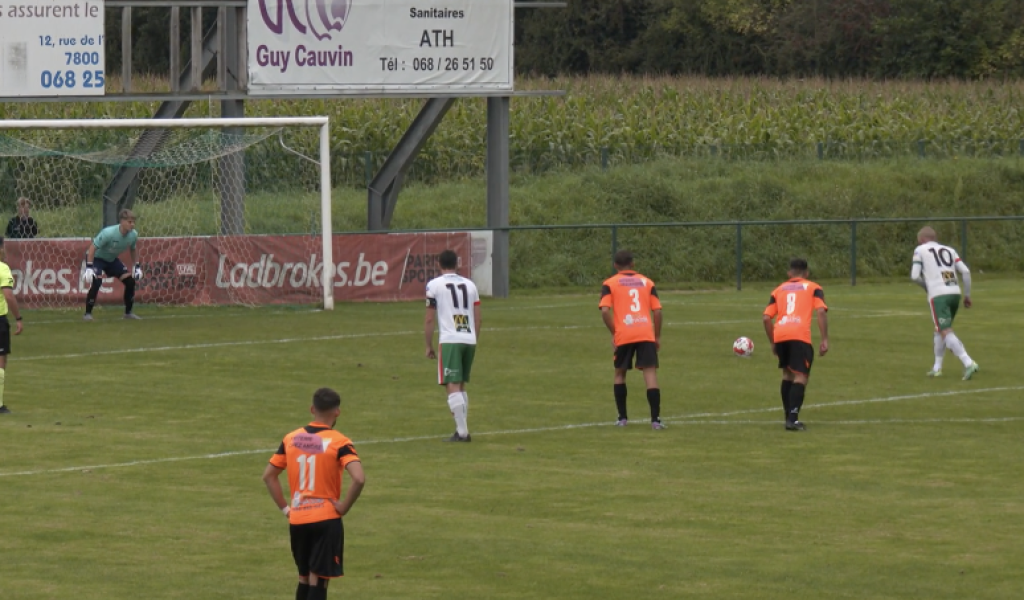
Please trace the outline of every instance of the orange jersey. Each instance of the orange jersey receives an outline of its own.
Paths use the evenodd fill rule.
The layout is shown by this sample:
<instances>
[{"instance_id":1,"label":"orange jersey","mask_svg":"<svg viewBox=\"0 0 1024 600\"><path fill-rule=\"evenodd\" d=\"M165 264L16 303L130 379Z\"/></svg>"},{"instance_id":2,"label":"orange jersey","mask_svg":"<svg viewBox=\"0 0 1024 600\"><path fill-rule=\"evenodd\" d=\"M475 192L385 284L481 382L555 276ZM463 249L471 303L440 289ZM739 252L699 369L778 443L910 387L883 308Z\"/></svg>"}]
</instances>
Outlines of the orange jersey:
<instances>
[{"instance_id":1,"label":"orange jersey","mask_svg":"<svg viewBox=\"0 0 1024 600\"><path fill-rule=\"evenodd\" d=\"M613 341L616 346L632 343L656 340L651 311L662 309L654 282L642 275L630 270L624 270L603 282L599 308L610 308L614 316L615 323Z\"/></svg>"},{"instance_id":2,"label":"orange jersey","mask_svg":"<svg viewBox=\"0 0 1024 600\"><path fill-rule=\"evenodd\" d=\"M775 343L794 340L812 343L811 324L816 309L827 309L822 288L814 282L800 278L794 278L781 285L774 290L763 314L776 319L773 334Z\"/></svg>"},{"instance_id":3,"label":"orange jersey","mask_svg":"<svg viewBox=\"0 0 1024 600\"><path fill-rule=\"evenodd\" d=\"M287 471L291 496L289 522L294 525L340 518L332 503L340 499L342 487L342 473L348 464L359 459L350 439L324 424L315 422L287 434L278 450L269 461L273 466Z\"/></svg>"}]
</instances>

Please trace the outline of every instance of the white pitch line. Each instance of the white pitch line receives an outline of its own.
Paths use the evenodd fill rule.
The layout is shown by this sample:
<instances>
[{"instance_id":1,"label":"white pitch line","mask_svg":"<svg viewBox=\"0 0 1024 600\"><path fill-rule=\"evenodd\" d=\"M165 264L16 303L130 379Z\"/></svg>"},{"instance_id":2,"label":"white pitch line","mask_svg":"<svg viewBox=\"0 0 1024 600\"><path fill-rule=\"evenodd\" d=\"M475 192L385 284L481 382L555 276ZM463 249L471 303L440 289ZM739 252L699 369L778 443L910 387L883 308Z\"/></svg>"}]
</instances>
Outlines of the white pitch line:
<instances>
[{"instance_id":1,"label":"white pitch line","mask_svg":"<svg viewBox=\"0 0 1024 600\"><path fill-rule=\"evenodd\" d=\"M1008 386L1003 387L957 390L942 392L932 392L865 399L837 401L817 404L808 404L807 407L822 408L879 403L928 398L945 397L962 395L1024 390L1024 386ZM703 413L668 418L665 420L716 418L747 414L751 414L777 411L780 407L763 408L714 413Z\"/></svg>"},{"instance_id":2,"label":"white pitch line","mask_svg":"<svg viewBox=\"0 0 1024 600\"><path fill-rule=\"evenodd\" d=\"M179 320L214 318L220 319L252 316L250 312L230 312L232 313L216 314L209 313L199 314L185 314L147 315L143 318L147 321ZM79 313L72 319L55 319L33 320L29 322L32 326L43 325L67 325L81 323L81 314ZM272 316L313 314L322 313L323 309L315 308L306 309L271 310L266 313ZM92 328L98 325L119 323L123 321L119 313L107 318L101 316L90 324L82 324L83 328Z\"/></svg>"},{"instance_id":3,"label":"white pitch line","mask_svg":"<svg viewBox=\"0 0 1024 600\"><path fill-rule=\"evenodd\" d=\"M399 331L397 332L379 332L359 334L344 334L325 336L315 336L299 338L287 338L268 340L251 340L231 342L222 342L199 344L188 344L176 346L119 349L113 350L55 355L46 355L19 357L19 362L38 360L64 359L103 356L109 355L204 349L237 346L272 344L283 344L314 341L326 341L372 337L407 335L417 333L413 331Z\"/></svg>"},{"instance_id":4,"label":"white pitch line","mask_svg":"<svg viewBox=\"0 0 1024 600\"><path fill-rule=\"evenodd\" d=\"M63 359L85 358L103 356L157 352L181 351L254 345L284 344L323 341L332 341L373 337L416 335L423 335L421 330L407 330L403 331L362 333L273 339L267 340L245 340L239 341L136 348L125 348L101 351L52 355L26 356L18 356L18 362ZM539 330L551 330L596 329L605 327L600 323L584 325L509 327L487 328L487 332L501 332ZM666 326L676 327L685 326L709 326L760 323L755 318L738 320L666 322ZM881 318L893 316L920 316L925 313L893 313L876 315L851 315L843 317L848 319L869 318Z\"/></svg>"},{"instance_id":5,"label":"white pitch line","mask_svg":"<svg viewBox=\"0 0 1024 600\"><path fill-rule=\"evenodd\" d=\"M198 460L203 460L257 454L271 454L274 449L259 449L206 454L182 457L171 457L95 465L79 466L51 469L0 473L0 477L25 476L86 471ZM809 405L808 407L821 408L961 395L1024 390L1024 385L943 392L937 392L843 401ZM662 418L666 422L689 421L683 424L778 424L778 421L716 421L699 419L725 417L735 415L769 412L775 412L779 408L761 408L745 410L715 413L701 413ZM1024 416L982 419L931 419L909 420L904 419L845 421L822 421L833 424L908 423L960 422L964 423L1005 422L1024 420ZM533 428L514 429L489 432L473 432L476 437L561 431L610 425L608 421L595 422ZM353 442L358 446L431 440L438 440L444 436L427 435L399 438L385 438Z\"/></svg>"},{"instance_id":6,"label":"white pitch line","mask_svg":"<svg viewBox=\"0 0 1024 600\"><path fill-rule=\"evenodd\" d=\"M1024 421L1024 417L995 417L993 418L944 418L922 419L878 419L856 420L827 420L815 419L812 424L843 425L882 424L917 424L940 423L999 423ZM778 426L782 422L777 420L695 420L683 423L682 425L703 425L707 424L720 425L765 425Z\"/></svg>"}]
</instances>

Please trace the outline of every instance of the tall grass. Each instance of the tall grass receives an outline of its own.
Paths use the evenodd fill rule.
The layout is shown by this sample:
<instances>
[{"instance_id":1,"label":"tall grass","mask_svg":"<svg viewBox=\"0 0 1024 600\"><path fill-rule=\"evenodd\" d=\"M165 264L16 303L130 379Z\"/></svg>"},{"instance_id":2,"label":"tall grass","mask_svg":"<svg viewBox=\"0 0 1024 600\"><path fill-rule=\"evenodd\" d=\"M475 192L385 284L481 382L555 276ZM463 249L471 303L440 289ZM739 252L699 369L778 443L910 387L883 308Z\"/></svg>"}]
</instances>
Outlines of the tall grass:
<instances>
[{"instance_id":1,"label":"tall grass","mask_svg":"<svg viewBox=\"0 0 1024 600\"><path fill-rule=\"evenodd\" d=\"M638 77L605 77L520 79L518 90L564 90L564 96L516 97L511 104L511 163L517 171L531 173L569 166L646 161L660 156L714 155L763 160L789 156L855 158L902 155L1003 155L1024 152L1024 116L1019 105L1024 93L1024 82L904 82L834 81L815 79L782 81L762 78ZM326 115L332 118L332 173L336 182L356 186L365 184L367 170L379 167L421 107L422 99L283 99L246 101L247 116ZM486 103L482 98L459 100L422 151L409 178L430 183L484 173ZM136 118L152 116L158 104L105 101L89 103L0 103L0 118ZM219 116L219 103L212 99L191 104L187 116ZM166 90L166 82L151 78L136 78L136 91Z\"/></svg>"},{"instance_id":2,"label":"tall grass","mask_svg":"<svg viewBox=\"0 0 1024 600\"><path fill-rule=\"evenodd\" d=\"M891 82L745 79L596 77L520 80L520 90L564 89L565 96L524 97L512 100L512 225L525 225L1001 215L1024 215L1023 118L1019 105L1024 82ZM472 228L486 225L484 173L485 101L467 98L456 104L418 158L391 225L396 228ZM365 178L395 144L423 102L415 99L287 99L247 101L249 116L325 114L332 118L332 165L335 231L354 231L366 228ZM250 233L304 233L318 229L314 169L273 144L249 151L247 221ZM517 232L512 234L513 286L596 285L606 273L612 241L608 228ZM652 276L668 282L729 282L735 275L735 232L726 227L674 229L619 228L617 243L641 252ZM846 226L749 227L743 235L743 276L755 279L775 279L780 261L791 252L807 255L821 276L847 277L850 273L850 231ZM1024 270L1024 236L1018 223L971 224L969 240L962 240L959 227L940 226L945 241L969 246L971 265L988 270ZM859 229L857 265L860 275L901 275L917 223L864 225ZM193 235L217 232L216 201L211 193L201 199L174 195L148 205L140 229L172 236L178 221ZM148 117L157 106L106 101L88 104L1 104L0 115L8 117ZM68 207L73 217L36 213L41 222L66 222L59 235L93 235L98 198L86 197ZM213 102L191 104L189 116L218 116L219 105ZM299 136L288 144L314 155L315 136ZM58 195L85 185L74 181L55 188ZM151 79L141 84L157 88L162 83Z\"/></svg>"},{"instance_id":3,"label":"tall grass","mask_svg":"<svg viewBox=\"0 0 1024 600\"><path fill-rule=\"evenodd\" d=\"M612 224L619 224L615 231L617 245L635 250L648 274L664 284L683 285L732 282L735 278L736 234L734 225L649 228L623 225L691 222L859 219L875 217L922 218L918 223L860 223L857 234L859 276L904 276L916 230L931 217L1007 216L1024 214L1024 166L1019 159L957 159L925 160L906 158L866 161L785 160L766 162L683 158L601 169L596 167L513 178L510 199L510 225L519 226L581 225L575 229L514 231L511 236L512 286L519 289L598 285L608 272L612 243ZM818 277L850 277L851 226L846 223L837 225L746 226L742 233L742 269L746 280L769 280L777 277L781 266L792 253L809 257ZM391 222L394 229L484 228L486 224L486 183L480 179L466 179L433 185L413 184L403 192ZM943 241L968 250L967 259L972 267L987 271L1017 272L1024 269L1024 225L1019 221L970 223L966 241L958 223L936 224ZM316 233L319 229L319 199L317 193L253 191L246 198L246 220L248 233ZM197 198L177 197L139 207L142 235L212 235L218 233L218 203L213 193ZM98 205L54 209L75 212L71 215L40 209L34 213L48 235L92 236L99 221ZM363 191L341 186L333 192L333 229L338 232L361 231L366 228L366 197ZM67 231L55 232L51 224L64 223Z\"/></svg>"}]
</instances>

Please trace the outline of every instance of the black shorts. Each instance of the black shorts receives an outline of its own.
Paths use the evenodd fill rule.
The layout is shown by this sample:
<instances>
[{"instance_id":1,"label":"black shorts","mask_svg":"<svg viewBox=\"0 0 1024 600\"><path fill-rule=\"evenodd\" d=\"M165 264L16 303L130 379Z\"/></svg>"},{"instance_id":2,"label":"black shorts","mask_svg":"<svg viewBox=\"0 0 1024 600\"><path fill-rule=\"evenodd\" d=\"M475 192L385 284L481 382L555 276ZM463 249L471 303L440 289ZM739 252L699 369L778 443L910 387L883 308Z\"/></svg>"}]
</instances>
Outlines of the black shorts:
<instances>
[{"instance_id":1,"label":"black shorts","mask_svg":"<svg viewBox=\"0 0 1024 600\"><path fill-rule=\"evenodd\" d=\"M814 358L814 349L811 344L803 341L790 340L781 342L775 344L775 351L778 357L778 365L780 369L787 369L793 372L809 375Z\"/></svg>"},{"instance_id":2,"label":"black shorts","mask_svg":"<svg viewBox=\"0 0 1024 600\"><path fill-rule=\"evenodd\" d=\"M94 258L93 264L95 269L100 271L109 277L120 278L129 271L127 268L119 258L112 261L108 261L98 258Z\"/></svg>"},{"instance_id":3,"label":"black shorts","mask_svg":"<svg viewBox=\"0 0 1024 600\"><path fill-rule=\"evenodd\" d=\"M636 369L653 368L659 367L658 359L657 345L653 342L638 342L620 345L615 348L614 357L614 367L618 369L633 369L634 357Z\"/></svg>"},{"instance_id":4,"label":"black shorts","mask_svg":"<svg viewBox=\"0 0 1024 600\"><path fill-rule=\"evenodd\" d=\"M11 337L10 324L7 315L0 315L0 356L5 356L11 354Z\"/></svg>"},{"instance_id":5,"label":"black shorts","mask_svg":"<svg viewBox=\"0 0 1024 600\"><path fill-rule=\"evenodd\" d=\"M334 578L343 576L343 562L344 532L342 520L338 518L308 524L290 525L291 550L299 575L305 577L312 573L319 578Z\"/></svg>"}]
</instances>

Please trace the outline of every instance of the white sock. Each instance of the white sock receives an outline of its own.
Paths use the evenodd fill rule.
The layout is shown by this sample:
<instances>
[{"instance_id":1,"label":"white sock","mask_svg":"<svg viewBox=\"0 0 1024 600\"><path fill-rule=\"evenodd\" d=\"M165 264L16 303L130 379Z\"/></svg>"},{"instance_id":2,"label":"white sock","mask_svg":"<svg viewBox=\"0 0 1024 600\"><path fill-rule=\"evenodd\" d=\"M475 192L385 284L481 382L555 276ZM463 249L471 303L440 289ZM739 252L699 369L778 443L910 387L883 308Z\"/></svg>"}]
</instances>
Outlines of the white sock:
<instances>
[{"instance_id":1,"label":"white sock","mask_svg":"<svg viewBox=\"0 0 1024 600\"><path fill-rule=\"evenodd\" d=\"M943 337L940 333L936 332L933 339L934 359L933 371L941 371L943 363L943 361L946 345Z\"/></svg>"},{"instance_id":2,"label":"white sock","mask_svg":"<svg viewBox=\"0 0 1024 600\"><path fill-rule=\"evenodd\" d=\"M448 404L456 423L457 432L460 437L464 437L468 435L467 415L466 404L463 398L463 392L456 392L448 395Z\"/></svg>"},{"instance_id":3,"label":"white sock","mask_svg":"<svg viewBox=\"0 0 1024 600\"><path fill-rule=\"evenodd\" d=\"M969 367L973 362L973 361L966 351L963 344L951 330L945 337L945 344L956 357L960 359L964 367Z\"/></svg>"}]
</instances>

